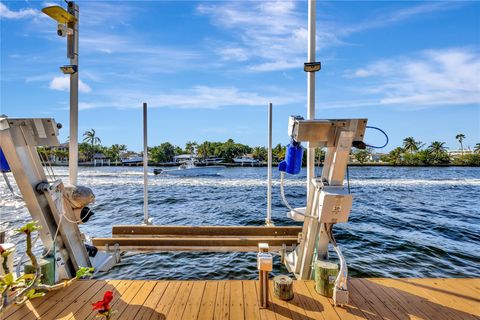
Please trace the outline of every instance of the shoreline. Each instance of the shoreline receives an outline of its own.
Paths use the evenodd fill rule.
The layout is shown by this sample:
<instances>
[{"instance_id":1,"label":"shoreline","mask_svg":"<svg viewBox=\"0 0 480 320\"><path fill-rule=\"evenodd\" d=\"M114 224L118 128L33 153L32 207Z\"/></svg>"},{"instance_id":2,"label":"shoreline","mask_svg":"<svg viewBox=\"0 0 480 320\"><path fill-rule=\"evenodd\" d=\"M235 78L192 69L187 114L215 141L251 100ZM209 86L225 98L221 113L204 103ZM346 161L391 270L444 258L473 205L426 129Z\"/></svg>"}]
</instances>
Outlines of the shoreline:
<instances>
[{"instance_id":1,"label":"shoreline","mask_svg":"<svg viewBox=\"0 0 480 320\"><path fill-rule=\"evenodd\" d=\"M423 167L421 168L430 167L480 167L479 165L469 165L453 164L421 165L409 165L403 164L399 165L386 163L367 163L363 164L357 163L349 163L348 166L351 167ZM78 166L81 167L142 167L142 163L138 164L124 165L120 163L118 164L105 165L101 166L99 165L95 166L90 163L79 163ZM267 167L267 163L263 163L257 164L252 166L247 164L243 165L235 163L222 163L218 164L213 164L216 165L228 167L243 167L247 168L258 167ZM147 167L176 167L181 164L175 163L149 163ZM69 167L65 164L58 164L52 163L49 165L56 167ZM273 163L273 168L277 167L279 163ZM200 167L206 166L205 164L195 164ZM302 166L302 168L306 168L306 166Z\"/></svg>"}]
</instances>

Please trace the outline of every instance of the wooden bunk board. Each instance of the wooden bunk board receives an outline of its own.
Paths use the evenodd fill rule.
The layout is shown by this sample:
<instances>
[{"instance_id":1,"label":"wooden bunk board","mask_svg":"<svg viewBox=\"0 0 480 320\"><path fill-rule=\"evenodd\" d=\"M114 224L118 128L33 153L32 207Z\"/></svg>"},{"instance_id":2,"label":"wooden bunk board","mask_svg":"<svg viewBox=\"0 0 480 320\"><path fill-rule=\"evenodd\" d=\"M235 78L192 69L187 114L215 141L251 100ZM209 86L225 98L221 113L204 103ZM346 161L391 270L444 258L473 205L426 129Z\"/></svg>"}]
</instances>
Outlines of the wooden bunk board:
<instances>
[{"instance_id":1,"label":"wooden bunk board","mask_svg":"<svg viewBox=\"0 0 480 320\"><path fill-rule=\"evenodd\" d=\"M268 243L272 251L279 251L283 248L290 250L298 244L299 233L303 230L301 226L186 226L136 226L112 226L112 238L94 238L91 243L101 250L118 244L121 251L195 251L226 252L230 251L253 252L258 251L258 243Z\"/></svg>"}]
</instances>

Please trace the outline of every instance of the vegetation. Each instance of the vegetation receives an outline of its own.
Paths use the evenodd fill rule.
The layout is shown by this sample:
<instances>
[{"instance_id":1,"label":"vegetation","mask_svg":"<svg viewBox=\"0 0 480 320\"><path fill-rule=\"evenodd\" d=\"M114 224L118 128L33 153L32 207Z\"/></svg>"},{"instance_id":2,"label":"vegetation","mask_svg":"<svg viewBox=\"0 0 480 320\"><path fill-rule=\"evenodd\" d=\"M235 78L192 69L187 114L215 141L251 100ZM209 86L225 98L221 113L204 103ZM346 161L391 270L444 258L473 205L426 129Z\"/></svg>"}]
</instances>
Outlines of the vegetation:
<instances>
[{"instance_id":1,"label":"vegetation","mask_svg":"<svg viewBox=\"0 0 480 320\"><path fill-rule=\"evenodd\" d=\"M472 165L476 166L480 165L480 142L475 145L473 153L465 153L463 142L466 138L465 134L459 133L455 137L460 144L462 154L457 156L450 156L444 142L434 141L427 146L413 137L405 137L401 147L397 147L385 155L381 156L380 161L394 165ZM253 147L235 142L232 138L224 142L205 141L200 144L194 141L188 141L183 148L167 142L148 148L149 158L152 162L159 163L172 162L175 156L183 154L190 154L204 160L211 157L223 158L225 163L232 163L234 158L247 155L262 162L267 161L268 155L267 148L261 146ZM109 147L101 145L101 141L93 128L83 134L83 142L79 144L79 161L93 161L95 154L103 154L112 161L117 163L122 157L126 158L138 154L132 151L128 151L126 145L120 144L115 144ZM37 149L44 159L46 155L65 162L68 158L68 150L41 147ZM352 159L361 164L371 163L374 155L372 148L365 150L352 150ZM286 146L278 144L272 148L272 161L277 163L285 159ZM317 149L315 157L317 162L323 161L325 151ZM306 165L306 148L302 163Z\"/></svg>"},{"instance_id":2,"label":"vegetation","mask_svg":"<svg viewBox=\"0 0 480 320\"><path fill-rule=\"evenodd\" d=\"M8 263L8 256L13 253L13 250L5 249L0 244L0 254L2 258L2 267L6 274L0 277L0 315L9 307L13 305L21 305L31 299L44 296L46 292L60 289L69 285L74 281L80 278L92 275L93 268L86 268L82 267L77 270L76 277L58 284L52 285L47 285L42 283L42 277L41 268L36 257L32 251L32 233L42 228L34 221L28 223L15 231L26 235L26 253L30 260L35 272L34 274L25 274L15 280L15 278L12 270L9 270Z\"/></svg>"},{"instance_id":3,"label":"vegetation","mask_svg":"<svg viewBox=\"0 0 480 320\"><path fill-rule=\"evenodd\" d=\"M464 154L463 141L465 139L465 135L459 133L456 137L461 146L462 155L453 157L448 154L447 149L444 142L437 141L433 141L427 148L423 149L424 144L417 141L412 137L405 138L403 141L403 146L395 148L389 153L381 158L382 161L395 165L446 165L450 164L457 165L463 165L480 166L480 144L475 145L474 154Z\"/></svg>"}]
</instances>

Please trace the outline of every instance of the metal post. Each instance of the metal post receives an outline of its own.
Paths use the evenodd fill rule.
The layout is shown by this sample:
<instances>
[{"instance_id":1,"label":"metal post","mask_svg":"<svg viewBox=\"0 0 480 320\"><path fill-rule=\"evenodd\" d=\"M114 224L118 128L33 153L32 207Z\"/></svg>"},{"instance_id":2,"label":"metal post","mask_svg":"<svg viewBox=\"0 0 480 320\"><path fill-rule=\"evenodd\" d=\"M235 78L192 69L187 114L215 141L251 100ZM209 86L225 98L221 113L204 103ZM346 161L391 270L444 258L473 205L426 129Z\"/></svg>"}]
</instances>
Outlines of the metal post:
<instances>
[{"instance_id":1,"label":"metal post","mask_svg":"<svg viewBox=\"0 0 480 320\"><path fill-rule=\"evenodd\" d=\"M69 2L68 7L68 12L76 17L76 21L68 23L69 28L73 29L73 34L68 36L67 53L68 58L70 58L70 65L77 65L77 71L71 74L70 75L70 126L69 149L69 182L73 185L77 185L78 169L78 93L79 71L78 66L79 44L79 6L73 2Z\"/></svg>"},{"instance_id":2,"label":"metal post","mask_svg":"<svg viewBox=\"0 0 480 320\"><path fill-rule=\"evenodd\" d=\"M268 169L267 180L268 184L267 189L267 209L266 226L273 225L271 218L272 208L272 103L269 103L268 110L268 165Z\"/></svg>"},{"instance_id":3,"label":"metal post","mask_svg":"<svg viewBox=\"0 0 480 320\"><path fill-rule=\"evenodd\" d=\"M144 184L144 224L146 225L150 224L148 210L148 155L147 132L147 103L144 102L143 105L143 157Z\"/></svg>"},{"instance_id":4,"label":"metal post","mask_svg":"<svg viewBox=\"0 0 480 320\"><path fill-rule=\"evenodd\" d=\"M309 0L308 3L308 62L315 62L316 44L316 0ZM307 107L307 119L312 121L315 117L315 72L307 72L307 94L308 98ZM311 148L308 142L307 157L307 197L311 197L312 184L311 182L314 175L314 167L315 148Z\"/></svg>"}]
</instances>

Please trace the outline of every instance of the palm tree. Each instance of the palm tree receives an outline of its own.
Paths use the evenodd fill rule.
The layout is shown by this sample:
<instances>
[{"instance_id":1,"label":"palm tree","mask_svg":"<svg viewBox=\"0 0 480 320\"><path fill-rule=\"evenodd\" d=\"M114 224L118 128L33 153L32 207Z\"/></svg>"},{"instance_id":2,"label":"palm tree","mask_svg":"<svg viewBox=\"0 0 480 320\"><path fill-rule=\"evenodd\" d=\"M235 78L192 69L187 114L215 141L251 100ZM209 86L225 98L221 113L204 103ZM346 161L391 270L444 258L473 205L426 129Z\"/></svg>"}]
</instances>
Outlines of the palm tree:
<instances>
[{"instance_id":1,"label":"palm tree","mask_svg":"<svg viewBox=\"0 0 480 320\"><path fill-rule=\"evenodd\" d=\"M99 144L101 143L101 139L100 138L96 136L96 133L94 129L89 130L91 131L87 131L83 133L84 138L83 141L86 142L90 143L93 147L95 144Z\"/></svg>"},{"instance_id":2,"label":"palm tree","mask_svg":"<svg viewBox=\"0 0 480 320\"><path fill-rule=\"evenodd\" d=\"M422 142L417 141L412 137L408 137L404 139L403 140L403 149L407 152L415 153L416 152L423 146Z\"/></svg>"},{"instance_id":3,"label":"palm tree","mask_svg":"<svg viewBox=\"0 0 480 320\"><path fill-rule=\"evenodd\" d=\"M445 152L447 148L445 146L445 142L443 142L435 141L431 143L428 149L432 152L435 153L440 153Z\"/></svg>"},{"instance_id":4,"label":"palm tree","mask_svg":"<svg viewBox=\"0 0 480 320\"><path fill-rule=\"evenodd\" d=\"M188 141L187 143L186 141L185 150L188 155L189 154L193 155L198 144L196 142Z\"/></svg>"},{"instance_id":5,"label":"palm tree","mask_svg":"<svg viewBox=\"0 0 480 320\"><path fill-rule=\"evenodd\" d=\"M461 134L457 134L455 138L459 141L461 148L462 156L464 153L463 144L463 140L466 138L464 134L460 133Z\"/></svg>"}]
</instances>

